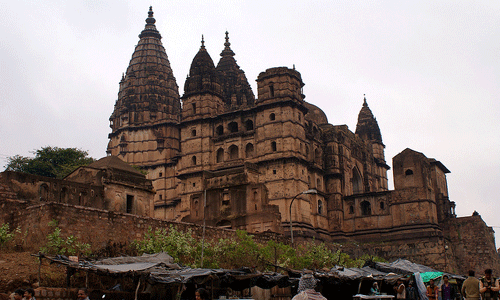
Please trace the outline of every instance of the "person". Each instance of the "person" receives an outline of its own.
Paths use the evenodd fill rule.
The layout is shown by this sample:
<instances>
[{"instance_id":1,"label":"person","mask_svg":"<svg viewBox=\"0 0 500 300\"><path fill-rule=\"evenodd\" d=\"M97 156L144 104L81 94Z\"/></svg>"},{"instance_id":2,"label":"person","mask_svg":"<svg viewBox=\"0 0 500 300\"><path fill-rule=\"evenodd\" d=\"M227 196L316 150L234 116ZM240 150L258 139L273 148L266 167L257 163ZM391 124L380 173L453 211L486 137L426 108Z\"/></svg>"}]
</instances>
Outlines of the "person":
<instances>
[{"instance_id":1,"label":"person","mask_svg":"<svg viewBox=\"0 0 500 300\"><path fill-rule=\"evenodd\" d=\"M406 299L406 289L402 279L400 277L397 281L397 283L394 287L394 289L396 293L396 299Z\"/></svg>"},{"instance_id":2,"label":"person","mask_svg":"<svg viewBox=\"0 0 500 300\"><path fill-rule=\"evenodd\" d=\"M443 275L443 283L440 290L442 300L454 300L455 298L455 293L454 289L450 283L449 284L449 279L448 275Z\"/></svg>"},{"instance_id":3,"label":"person","mask_svg":"<svg viewBox=\"0 0 500 300\"><path fill-rule=\"evenodd\" d=\"M316 288L317 281L312 274L305 274L303 275L302 275L299 281L298 294L293 297L292 300L328 300L323 296L319 292L315 291L315 286Z\"/></svg>"},{"instance_id":4,"label":"person","mask_svg":"<svg viewBox=\"0 0 500 300\"><path fill-rule=\"evenodd\" d=\"M479 283L479 291L481 295L481 299L484 300L496 300L498 297L499 286L498 281L493 277L492 276L492 271L491 269L487 269L486 268L484 277L482 277Z\"/></svg>"},{"instance_id":5,"label":"person","mask_svg":"<svg viewBox=\"0 0 500 300\"><path fill-rule=\"evenodd\" d=\"M77 296L79 300L89 300L88 294L88 290L85 288L82 288L78 289L78 291Z\"/></svg>"},{"instance_id":6,"label":"person","mask_svg":"<svg viewBox=\"0 0 500 300\"><path fill-rule=\"evenodd\" d=\"M21 300L23 299L24 293L25 291L22 289L16 289L14 292L14 300Z\"/></svg>"},{"instance_id":7,"label":"person","mask_svg":"<svg viewBox=\"0 0 500 300\"><path fill-rule=\"evenodd\" d=\"M438 298L438 288L434 283L434 279L430 279L429 284L429 285L427 288L427 292L426 294L429 299L430 300L437 300Z\"/></svg>"},{"instance_id":8,"label":"person","mask_svg":"<svg viewBox=\"0 0 500 300\"><path fill-rule=\"evenodd\" d=\"M473 276L475 276L475 272L473 270L469 270L468 274L469 276L463 283L461 290L461 292L465 299L470 300L477 300L480 298L479 287L479 281L478 279Z\"/></svg>"},{"instance_id":9,"label":"person","mask_svg":"<svg viewBox=\"0 0 500 300\"><path fill-rule=\"evenodd\" d=\"M35 296L34 298L35 293L33 289L31 288L29 288L25 290L24 295L24 300L36 300Z\"/></svg>"},{"instance_id":10,"label":"person","mask_svg":"<svg viewBox=\"0 0 500 300\"><path fill-rule=\"evenodd\" d=\"M418 300L419 298L418 292L416 288L415 289L414 284L411 280L408 284L407 293L407 300Z\"/></svg>"},{"instance_id":11,"label":"person","mask_svg":"<svg viewBox=\"0 0 500 300\"><path fill-rule=\"evenodd\" d=\"M209 294L207 290L203 288L200 288L195 291L195 299L198 300L209 300Z\"/></svg>"},{"instance_id":12,"label":"person","mask_svg":"<svg viewBox=\"0 0 500 300\"><path fill-rule=\"evenodd\" d=\"M374 282L370 290L370 295L373 296L380 295L380 292L379 287L377 282Z\"/></svg>"}]
</instances>

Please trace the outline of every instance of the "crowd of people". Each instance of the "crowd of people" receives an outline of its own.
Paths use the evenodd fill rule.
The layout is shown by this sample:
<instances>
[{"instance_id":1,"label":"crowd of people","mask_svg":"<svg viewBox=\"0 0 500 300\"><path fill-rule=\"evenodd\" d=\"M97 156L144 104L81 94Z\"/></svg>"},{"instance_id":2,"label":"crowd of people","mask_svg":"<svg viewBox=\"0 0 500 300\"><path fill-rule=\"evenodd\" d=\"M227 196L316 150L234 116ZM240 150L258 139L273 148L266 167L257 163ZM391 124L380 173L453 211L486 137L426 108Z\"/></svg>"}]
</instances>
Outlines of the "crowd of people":
<instances>
[{"instance_id":1,"label":"crowd of people","mask_svg":"<svg viewBox=\"0 0 500 300\"><path fill-rule=\"evenodd\" d=\"M438 287L435 283L435 279L430 279L426 289L425 294L429 300L456 300L460 295L463 299L470 300L498 300L499 298L500 285L499 280L493 277L491 269L486 269L484 276L480 279L476 279L474 270L469 271L469 277L463 282L462 286L457 289L450 283L448 275L442 275L442 284ZM408 282L408 287L406 287L402 279L399 279L393 289L395 293L395 298L399 300L418 300L421 298L412 281ZM374 282L369 295L380 295L380 290L377 282Z\"/></svg>"},{"instance_id":2,"label":"crowd of people","mask_svg":"<svg viewBox=\"0 0 500 300\"><path fill-rule=\"evenodd\" d=\"M487 269L481 279L476 279L474 270L469 271L468 277L463 283L461 287L457 288L450 283L448 275L442 275L442 284L438 287L435 283L435 279L430 279L426 289L425 294L429 300L456 300L462 298L466 300L499 300L500 285L499 279L493 278L491 269ZM311 274L303 274L299 281L298 292L291 300L327 300L320 292L315 290L317 283L317 279ZM421 300L419 293L413 281L408 281L408 287L406 287L404 282L400 277L393 288L396 300ZM12 300L35 300L35 292L31 287L25 290L17 289L11 296ZM210 300L208 290L201 288L196 290L195 295L195 300ZM89 300L87 288L80 288L77 293L77 300ZM375 296L381 295L378 282L374 282L370 290L370 295Z\"/></svg>"}]
</instances>

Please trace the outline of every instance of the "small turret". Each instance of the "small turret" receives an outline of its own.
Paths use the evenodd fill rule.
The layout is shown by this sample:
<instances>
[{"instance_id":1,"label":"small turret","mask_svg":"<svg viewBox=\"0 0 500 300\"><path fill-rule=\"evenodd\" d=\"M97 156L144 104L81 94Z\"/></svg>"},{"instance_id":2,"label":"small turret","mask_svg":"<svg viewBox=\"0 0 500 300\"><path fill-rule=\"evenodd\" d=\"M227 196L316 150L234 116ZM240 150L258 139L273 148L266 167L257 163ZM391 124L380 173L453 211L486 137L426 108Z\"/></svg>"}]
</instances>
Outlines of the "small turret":
<instances>
[{"instance_id":1,"label":"small turret","mask_svg":"<svg viewBox=\"0 0 500 300\"><path fill-rule=\"evenodd\" d=\"M258 99L257 103L265 103L269 102L293 100L303 103L304 96L302 93L302 88L304 85L301 78L301 74L294 69L290 69L286 67L277 67L268 69L264 72L260 73L257 80L258 88Z\"/></svg>"}]
</instances>

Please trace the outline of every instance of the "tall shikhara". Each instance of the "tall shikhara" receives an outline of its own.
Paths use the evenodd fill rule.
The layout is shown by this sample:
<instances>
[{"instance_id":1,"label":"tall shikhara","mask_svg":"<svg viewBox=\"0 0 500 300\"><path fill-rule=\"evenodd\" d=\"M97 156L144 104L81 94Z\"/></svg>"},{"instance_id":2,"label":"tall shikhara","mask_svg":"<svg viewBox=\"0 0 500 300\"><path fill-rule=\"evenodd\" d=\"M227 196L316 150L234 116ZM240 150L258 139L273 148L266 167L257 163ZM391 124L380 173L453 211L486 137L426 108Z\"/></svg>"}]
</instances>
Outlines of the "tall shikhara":
<instances>
[{"instance_id":1,"label":"tall shikhara","mask_svg":"<svg viewBox=\"0 0 500 300\"><path fill-rule=\"evenodd\" d=\"M180 151L178 123L179 125L181 108L178 87L169 62L165 49L162 44L160 34L156 28L152 8L150 7L145 27L139 36L140 39L135 49L126 72L122 77L117 100L109 122L112 131L109 135L110 140L107 149L108 154L117 156L129 163L140 167L148 172L147 177L154 180L154 187L157 192L157 200L168 198L174 198L175 175L169 166L173 165Z\"/></svg>"}]
</instances>

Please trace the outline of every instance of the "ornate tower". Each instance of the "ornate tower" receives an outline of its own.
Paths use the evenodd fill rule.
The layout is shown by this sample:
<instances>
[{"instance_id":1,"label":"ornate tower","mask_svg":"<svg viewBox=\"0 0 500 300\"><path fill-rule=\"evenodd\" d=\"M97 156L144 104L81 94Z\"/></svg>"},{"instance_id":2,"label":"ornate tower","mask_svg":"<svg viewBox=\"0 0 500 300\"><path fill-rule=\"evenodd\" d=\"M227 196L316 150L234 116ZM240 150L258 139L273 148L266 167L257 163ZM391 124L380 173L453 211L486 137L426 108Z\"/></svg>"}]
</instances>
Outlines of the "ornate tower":
<instances>
[{"instance_id":1,"label":"ornate tower","mask_svg":"<svg viewBox=\"0 0 500 300\"><path fill-rule=\"evenodd\" d=\"M145 28L139 36L140 39L133 54L126 72L121 78L118 96L110 121L112 131L109 135L107 154L118 156L126 162L140 167L148 173L147 178L154 180L153 184L156 191L155 200L155 206L166 205L166 200L175 198L175 175L172 166L176 164L176 157L180 150L180 135L178 127L180 116L180 99L177 84L166 53L161 41L161 36L156 28L152 8L150 7Z\"/></svg>"},{"instance_id":2,"label":"ornate tower","mask_svg":"<svg viewBox=\"0 0 500 300\"><path fill-rule=\"evenodd\" d=\"M204 45L204 40L202 36L202 45L193 60L190 68L189 75L186 79L184 87L182 118L183 122L191 119L212 117L223 111L222 90L219 77L218 78L214 64Z\"/></svg>"},{"instance_id":3,"label":"ornate tower","mask_svg":"<svg viewBox=\"0 0 500 300\"><path fill-rule=\"evenodd\" d=\"M223 99L227 107L236 109L242 106L249 106L253 105L255 101L255 97L243 70L238 66L234 57L235 53L231 50L229 40L228 33L226 30L225 44L224 42L225 49L220 54L221 58L216 69L219 73L219 77L223 88Z\"/></svg>"},{"instance_id":4,"label":"ornate tower","mask_svg":"<svg viewBox=\"0 0 500 300\"><path fill-rule=\"evenodd\" d=\"M364 97L363 105L359 113L355 134L359 136L364 140L372 145L373 155L376 167L375 169L376 183L376 190L388 190L387 171L390 167L386 164L384 152L385 145L383 144L379 126L376 119L367 104L366 97Z\"/></svg>"}]
</instances>

